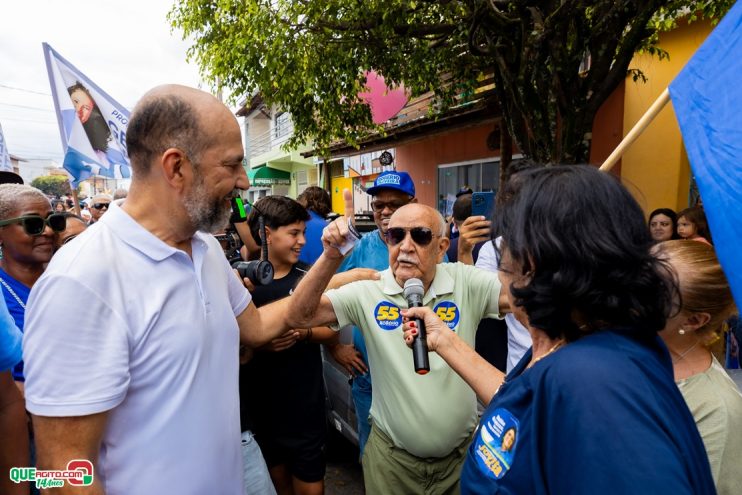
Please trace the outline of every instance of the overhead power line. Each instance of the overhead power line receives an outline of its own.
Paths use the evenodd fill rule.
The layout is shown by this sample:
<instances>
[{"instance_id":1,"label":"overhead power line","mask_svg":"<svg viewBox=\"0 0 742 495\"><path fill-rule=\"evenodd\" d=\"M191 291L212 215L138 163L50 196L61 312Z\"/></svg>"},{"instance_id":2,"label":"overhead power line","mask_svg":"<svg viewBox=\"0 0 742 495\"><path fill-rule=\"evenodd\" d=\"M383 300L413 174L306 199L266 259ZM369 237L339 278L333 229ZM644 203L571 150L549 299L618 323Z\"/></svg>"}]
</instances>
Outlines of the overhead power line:
<instances>
[{"instance_id":1,"label":"overhead power line","mask_svg":"<svg viewBox=\"0 0 742 495\"><path fill-rule=\"evenodd\" d=\"M3 88L19 91L28 93L41 95L46 96L51 96L51 94L22 88L15 87L3 84L0 84L0 87Z\"/></svg>"},{"instance_id":2,"label":"overhead power line","mask_svg":"<svg viewBox=\"0 0 742 495\"><path fill-rule=\"evenodd\" d=\"M23 119L7 117L0 117L0 121L14 121L25 122L38 123L53 124L57 124L57 120L41 120L27 119Z\"/></svg>"},{"instance_id":3,"label":"overhead power line","mask_svg":"<svg viewBox=\"0 0 742 495\"><path fill-rule=\"evenodd\" d=\"M42 111L53 112L54 110L49 108L37 107L22 105L15 104L3 102L0 102L0 105L18 108L28 109Z\"/></svg>"}]
</instances>

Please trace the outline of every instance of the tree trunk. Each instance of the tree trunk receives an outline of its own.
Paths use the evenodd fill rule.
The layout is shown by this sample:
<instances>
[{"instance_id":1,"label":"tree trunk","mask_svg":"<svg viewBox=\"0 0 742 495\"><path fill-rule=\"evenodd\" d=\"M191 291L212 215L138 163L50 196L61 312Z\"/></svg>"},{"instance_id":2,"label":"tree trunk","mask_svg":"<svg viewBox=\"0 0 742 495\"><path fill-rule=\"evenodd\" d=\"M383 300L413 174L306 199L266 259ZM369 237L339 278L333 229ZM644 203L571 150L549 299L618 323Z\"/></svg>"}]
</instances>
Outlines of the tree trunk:
<instances>
[{"instance_id":1,"label":"tree trunk","mask_svg":"<svg viewBox=\"0 0 742 495\"><path fill-rule=\"evenodd\" d=\"M500 157L499 178L499 182L497 194L497 204L501 204L502 192L504 189L509 173L509 169L512 162L512 148L513 142L512 137L504 124L504 121L501 119L499 124L500 128Z\"/></svg>"}]
</instances>

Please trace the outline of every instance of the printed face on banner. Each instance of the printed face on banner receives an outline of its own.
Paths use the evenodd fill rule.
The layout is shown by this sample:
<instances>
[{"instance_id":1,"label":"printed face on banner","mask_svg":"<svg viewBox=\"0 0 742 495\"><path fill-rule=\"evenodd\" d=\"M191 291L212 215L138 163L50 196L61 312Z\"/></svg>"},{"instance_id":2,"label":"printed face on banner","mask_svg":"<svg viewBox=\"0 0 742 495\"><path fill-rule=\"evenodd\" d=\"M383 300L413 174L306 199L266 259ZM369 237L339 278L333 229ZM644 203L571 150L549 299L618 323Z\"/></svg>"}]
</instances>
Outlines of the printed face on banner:
<instances>
[{"instance_id":1,"label":"printed face on banner","mask_svg":"<svg viewBox=\"0 0 742 495\"><path fill-rule=\"evenodd\" d=\"M84 124L88 121L92 112L94 105L94 103L88 92L81 87L70 91L70 96L79 120Z\"/></svg>"},{"instance_id":2,"label":"printed face on banner","mask_svg":"<svg viewBox=\"0 0 742 495\"><path fill-rule=\"evenodd\" d=\"M129 111L104 92L85 76L50 48L46 46L50 80L53 87L58 115L63 132L66 150L63 166L73 176L75 184L92 176L100 176L112 179L121 179L130 178L131 174L125 139L128 122Z\"/></svg>"}]
</instances>

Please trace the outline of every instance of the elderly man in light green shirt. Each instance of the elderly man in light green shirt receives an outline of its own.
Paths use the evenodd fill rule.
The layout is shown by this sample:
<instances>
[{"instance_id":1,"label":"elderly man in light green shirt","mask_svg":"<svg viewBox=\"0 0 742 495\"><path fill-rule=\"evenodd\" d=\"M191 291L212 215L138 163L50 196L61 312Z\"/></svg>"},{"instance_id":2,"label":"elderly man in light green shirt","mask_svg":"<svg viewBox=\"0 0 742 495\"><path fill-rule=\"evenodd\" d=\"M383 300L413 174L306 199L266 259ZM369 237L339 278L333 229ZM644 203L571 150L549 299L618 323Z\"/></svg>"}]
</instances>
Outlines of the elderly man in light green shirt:
<instances>
[{"instance_id":1,"label":"elderly man in light green shirt","mask_svg":"<svg viewBox=\"0 0 742 495\"><path fill-rule=\"evenodd\" d=\"M360 328L366 341L374 386L371 406L372 430L362 459L367 493L445 494L458 492L458 479L466 448L477 421L477 406L475 394L457 374L434 353L430 354L430 372L424 376L414 373L412 353L403 340L401 309L408 308L402 289L407 279L418 278L423 282L425 293L422 303L433 309L447 325L473 347L478 323L484 317L498 317L507 303L500 296L500 284L496 274L461 264L440 264L449 245L443 218L432 208L418 204L410 204L398 209L391 218L386 238L390 256L390 268L381 273L380 280L359 281L325 293L319 301L294 301L293 308L300 308L304 325L335 324L339 327L352 323Z\"/></svg>"}]
</instances>

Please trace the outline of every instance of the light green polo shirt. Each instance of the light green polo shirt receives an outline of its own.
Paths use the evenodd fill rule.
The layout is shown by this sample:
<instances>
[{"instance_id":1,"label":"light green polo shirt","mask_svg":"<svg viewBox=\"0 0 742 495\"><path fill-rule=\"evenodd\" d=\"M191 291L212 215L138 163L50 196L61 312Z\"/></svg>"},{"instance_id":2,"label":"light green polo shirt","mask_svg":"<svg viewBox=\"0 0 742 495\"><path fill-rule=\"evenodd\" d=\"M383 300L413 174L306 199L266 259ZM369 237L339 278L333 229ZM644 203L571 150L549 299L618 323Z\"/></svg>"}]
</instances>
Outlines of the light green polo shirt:
<instances>
[{"instance_id":1,"label":"light green polo shirt","mask_svg":"<svg viewBox=\"0 0 742 495\"><path fill-rule=\"evenodd\" d=\"M476 393L434 352L429 353L430 373L421 376L414 372L412 352L404 342L400 309L408 307L401 288L396 282L389 268L381 273L381 279L376 281L359 281L325 293L332 303L340 327L352 323L361 329L367 347L373 387L371 413L374 422L399 447L418 457L444 457L468 437L477 422ZM488 317L500 317L498 304L500 285L497 274L459 263L437 264L435 277L422 302L434 310L444 322L466 342L474 348L475 335L480 319Z\"/></svg>"}]
</instances>

